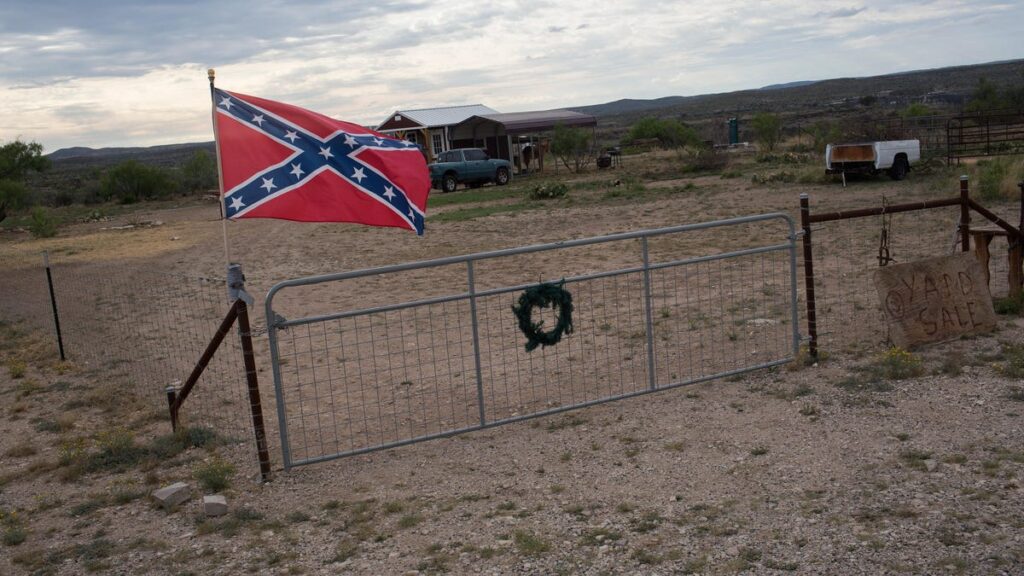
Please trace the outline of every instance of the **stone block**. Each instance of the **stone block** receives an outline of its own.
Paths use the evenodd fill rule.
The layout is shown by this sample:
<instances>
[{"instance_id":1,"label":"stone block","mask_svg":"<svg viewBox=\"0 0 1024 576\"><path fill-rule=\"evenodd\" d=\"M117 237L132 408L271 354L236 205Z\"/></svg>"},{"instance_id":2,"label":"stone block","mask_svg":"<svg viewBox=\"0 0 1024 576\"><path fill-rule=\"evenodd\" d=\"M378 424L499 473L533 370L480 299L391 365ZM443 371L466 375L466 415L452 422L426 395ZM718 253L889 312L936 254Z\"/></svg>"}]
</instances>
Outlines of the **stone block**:
<instances>
[{"instance_id":1,"label":"stone block","mask_svg":"<svg viewBox=\"0 0 1024 576\"><path fill-rule=\"evenodd\" d=\"M178 482L159 489L153 492L152 497L165 509L169 510L188 500L191 496L191 490L189 484L182 482Z\"/></svg>"},{"instance_id":2,"label":"stone block","mask_svg":"<svg viewBox=\"0 0 1024 576\"><path fill-rule=\"evenodd\" d=\"M228 506L225 496L221 495L208 495L203 497L203 506L204 512L207 517L216 517L225 515L228 511Z\"/></svg>"}]
</instances>

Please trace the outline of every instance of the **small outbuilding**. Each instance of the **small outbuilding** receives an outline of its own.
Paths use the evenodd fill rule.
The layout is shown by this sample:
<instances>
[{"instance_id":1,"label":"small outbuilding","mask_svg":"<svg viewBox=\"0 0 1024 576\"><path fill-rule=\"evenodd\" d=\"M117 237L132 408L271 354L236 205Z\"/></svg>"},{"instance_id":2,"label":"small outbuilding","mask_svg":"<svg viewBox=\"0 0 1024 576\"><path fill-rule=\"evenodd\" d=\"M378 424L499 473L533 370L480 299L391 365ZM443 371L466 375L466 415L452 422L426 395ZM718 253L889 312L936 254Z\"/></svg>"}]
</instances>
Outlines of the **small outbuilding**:
<instances>
[{"instance_id":1,"label":"small outbuilding","mask_svg":"<svg viewBox=\"0 0 1024 576\"><path fill-rule=\"evenodd\" d=\"M449 149L452 138L450 133L451 127L473 116L497 114L495 110L481 104L396 111L377 127L377 131L400 139L404 139L419 144L427 155L428 161L433 161L437 155Z\"/></svg>"},{"instance_id":2,"label":"small outbuilding","mask_svg":"<svg viewBox=\"0 0 1024 576\"><path fill-rule=\"evenodd\" d=\"M549 147L551 133L556 126L595 128L598 120L593 116L567 110L550 110L527 112L476 114L461 121L450 128L451 148L477 147L485 149L491 157L506 159L520 172L529 171L534 165L539 170L543 170L543 158Z\"/></svg>"}]
</instances>

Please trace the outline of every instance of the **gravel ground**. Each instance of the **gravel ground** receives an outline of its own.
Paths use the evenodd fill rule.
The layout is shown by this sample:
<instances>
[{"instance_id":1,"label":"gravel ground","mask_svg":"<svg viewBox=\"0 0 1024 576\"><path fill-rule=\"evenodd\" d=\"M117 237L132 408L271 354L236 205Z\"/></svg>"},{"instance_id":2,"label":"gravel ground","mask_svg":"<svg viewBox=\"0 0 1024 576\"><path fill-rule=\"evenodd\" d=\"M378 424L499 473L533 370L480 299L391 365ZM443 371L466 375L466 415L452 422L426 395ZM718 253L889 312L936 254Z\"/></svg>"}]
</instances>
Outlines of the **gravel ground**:
<instances>
[{"instance_id":1,"label":"gravel ground","mask_svg":"<svg viewBox=\"0 0 1024 576\"><path fill-rule=\"evenodd\" d=\"M60 479L62 467L36 475L26 471L60 453L60 431L32 432L56 413L46 411L61 394L52 383L89 387L88 376L33 369L23 378L0 377L10 407L1 427L6 479L0 503L6 514L15 509L28 537L22 543L5 547L0 571L5 573L232 574L244 572L331 574L672 574L796 573L805 574L1020 574L1024 569L1024 507L1019 480L1024 462L1020 381L1002 376L1012 360L1002 349L1022 342L1023 323L1003 320L998 334L929 348L923 357L924 376L873 382L865 368L878 365L873 357L761 373L749 378L718 381L503 427L275 474L273 482L261 485L239 473L227 493L233 513L226 519L203 521L197 496L170 514L157 508L142 495L161 484L190 479L191 471L211 458L209 451L194 447L165 464L148 464L118 473L89 473L69 483ZM28 436L39 449L33 456L12 456ZM82 427L104 413L91 406L72 427ZM18 397L26 379L40 383L41 390ZM165 424L154 423L137 436L156 435ZM218 449L229 460L240 446Z\"/></svg>"}]
</instances>

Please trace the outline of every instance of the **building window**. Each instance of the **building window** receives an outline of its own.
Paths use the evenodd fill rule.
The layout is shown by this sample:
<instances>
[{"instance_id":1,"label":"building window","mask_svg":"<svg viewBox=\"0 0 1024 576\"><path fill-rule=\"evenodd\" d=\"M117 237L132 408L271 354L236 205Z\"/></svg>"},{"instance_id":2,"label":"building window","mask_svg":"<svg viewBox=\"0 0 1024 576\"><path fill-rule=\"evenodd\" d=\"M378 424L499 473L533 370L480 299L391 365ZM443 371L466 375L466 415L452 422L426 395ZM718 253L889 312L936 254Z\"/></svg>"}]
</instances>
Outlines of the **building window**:
<instances>
[{"instance_id":1,"label":"building window","mask_svg":"<svg viewBox=\"0 0 1024 576\"><path fill-rule=\"evenodd\" d=\"M434 133L432 136L432 144L434 153L441 153L444 149L443 144L443 140L442 135L438 133Z\"/></svg>"}]
</instances>

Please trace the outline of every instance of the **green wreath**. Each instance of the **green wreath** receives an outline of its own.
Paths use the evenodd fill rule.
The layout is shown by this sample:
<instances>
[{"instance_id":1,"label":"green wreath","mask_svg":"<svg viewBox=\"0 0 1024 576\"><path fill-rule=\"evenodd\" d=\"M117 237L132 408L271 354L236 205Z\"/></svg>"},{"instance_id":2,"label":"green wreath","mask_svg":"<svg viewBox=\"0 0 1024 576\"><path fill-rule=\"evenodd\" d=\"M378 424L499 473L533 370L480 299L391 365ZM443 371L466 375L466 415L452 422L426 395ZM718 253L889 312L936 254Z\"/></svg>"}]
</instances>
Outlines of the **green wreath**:
<instances>
[{"instance_id":1,"label":"green wreath","mask_svg":"<svg viewBox=\"0 0 1024 576\"><path fill-rule=\"evenodd\" d=\"M572 315L573 307L571 294L564 289L564 280L559 283L542 283L526 289L520 296L517 304L512 307L513 311L517 317L519 329L527 337L525 348L528 353L540 346L545 347L557 344L565 334L571 334L573 330ZM548 308L557 309L557 322L554 328L548 331L542 330L543 320L534 323L532 316L534 308Z\"/></svg>"}]
</instances>

